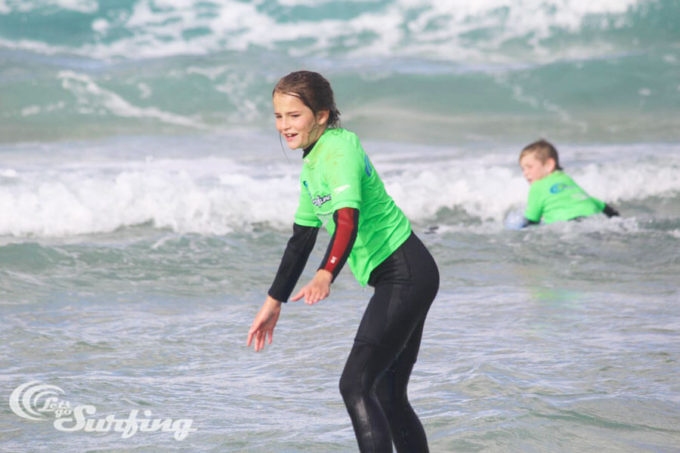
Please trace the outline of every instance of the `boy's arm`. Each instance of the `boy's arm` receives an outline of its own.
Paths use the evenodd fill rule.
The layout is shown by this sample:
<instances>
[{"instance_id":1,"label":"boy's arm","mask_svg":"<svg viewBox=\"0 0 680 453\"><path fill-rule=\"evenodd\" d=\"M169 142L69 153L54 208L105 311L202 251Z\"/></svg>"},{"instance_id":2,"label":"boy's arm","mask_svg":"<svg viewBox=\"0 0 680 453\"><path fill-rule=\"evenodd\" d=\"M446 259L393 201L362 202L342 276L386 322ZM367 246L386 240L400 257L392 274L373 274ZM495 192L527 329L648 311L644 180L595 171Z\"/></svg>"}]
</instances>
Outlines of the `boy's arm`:
<instances>
[{"instance_id":1,"label":"boy's arm","mask_svg":"<svg viewBox=\"0 0 680 453\"><path fill-rule=\"evenodd\" d=\"M541 223L537 221L529 220L528 218L524 217L523 220L523 224L522 222L521 228L524 228L528 226L537 225Z\"/></svg>"},{"instance_id":2,"label":"boy's arm","mask_svg":"<svg viewBox=\"0 0 680 453\"><path fill-rule=\"evenodd\" d=\"M524 215L526 221L524 226L526 226L540 223L543 213L543 200L537 182L535 182L530 186L527 204Z\"/></svg>"}]
</instances>

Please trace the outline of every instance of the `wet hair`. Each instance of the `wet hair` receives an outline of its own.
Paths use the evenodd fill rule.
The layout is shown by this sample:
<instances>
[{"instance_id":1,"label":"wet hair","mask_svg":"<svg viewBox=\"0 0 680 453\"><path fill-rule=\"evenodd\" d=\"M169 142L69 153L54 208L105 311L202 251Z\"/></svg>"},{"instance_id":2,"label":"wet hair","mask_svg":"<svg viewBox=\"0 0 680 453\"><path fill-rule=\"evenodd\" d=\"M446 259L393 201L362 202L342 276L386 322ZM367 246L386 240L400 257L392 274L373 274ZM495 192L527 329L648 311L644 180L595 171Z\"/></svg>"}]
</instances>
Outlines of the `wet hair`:
<instances>
[{"instance_id":1,"label":"wet hair","mask_svg":"<svg viewBox=\"0 0 680 453\"><path fill-rule=\"evenodd\" d=\"M272 96L277 93L287 94L298 97L307 107L311 109L315 116L320 111L326 110L330 113L327 122L327 127L331 128L340 126L340 113L335 104L334 95L330 84L321 74L310 71L301 70L290 73L279 80L272 92Z\"/></svg>"},{"instance_id":2,"label":"wet hair","mask_svg":"<svg viewBox=\"0 0 680 453\"><path fill-rule=\"evenodd\" d=\"M519 158L520 162L527 154L533 154L544 165L551 157L555 163L555 170L563 170L559 163L559 159L557 150L551 143L544 139L540 139L524 147L520 154Z\"/></svg>"}]
</instances>

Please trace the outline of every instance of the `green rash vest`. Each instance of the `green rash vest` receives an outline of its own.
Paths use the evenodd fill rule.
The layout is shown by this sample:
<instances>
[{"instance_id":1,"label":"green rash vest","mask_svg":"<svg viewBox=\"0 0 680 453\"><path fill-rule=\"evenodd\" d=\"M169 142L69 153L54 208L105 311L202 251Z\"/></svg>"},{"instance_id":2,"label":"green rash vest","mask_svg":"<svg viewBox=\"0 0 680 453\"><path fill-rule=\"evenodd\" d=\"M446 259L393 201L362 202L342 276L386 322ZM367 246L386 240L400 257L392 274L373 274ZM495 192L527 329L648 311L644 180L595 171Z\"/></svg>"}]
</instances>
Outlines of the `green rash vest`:
<instances>
[{"instance_id":1,"label":"green rash vest","mask_svg":"<svg viewBox=\"0 0 680 453\"><path fill-rule=\"evenodd\" d=\"M335 230L335 224L332 218L336 210L347 207L359 209L359 219L356 239L347 261L354 275L361 285L366 285L371 272L409 237L411 230L410 222L386 191L382 181L362 147L358 138L354 133L340 128L326 129L304 160L300 178L300 194L299 203L295 216L295 223L303 226L316 227L325 226L331 236Z\"/></svg>"},{"instance_id":2,"label":"green rash vest","mask_svg":"<svg viewBox=\"0 0 680 453\"><path fill-rule=\"evenodd\" d=\"M604 202L590 196L567 175L562 171L556 170L546 177L531 183L525 217L532 222L542 221L546 224L558 221L565 221L580 217L588 216L602 212L605 206Z\"/></svg>"}]
</instances>

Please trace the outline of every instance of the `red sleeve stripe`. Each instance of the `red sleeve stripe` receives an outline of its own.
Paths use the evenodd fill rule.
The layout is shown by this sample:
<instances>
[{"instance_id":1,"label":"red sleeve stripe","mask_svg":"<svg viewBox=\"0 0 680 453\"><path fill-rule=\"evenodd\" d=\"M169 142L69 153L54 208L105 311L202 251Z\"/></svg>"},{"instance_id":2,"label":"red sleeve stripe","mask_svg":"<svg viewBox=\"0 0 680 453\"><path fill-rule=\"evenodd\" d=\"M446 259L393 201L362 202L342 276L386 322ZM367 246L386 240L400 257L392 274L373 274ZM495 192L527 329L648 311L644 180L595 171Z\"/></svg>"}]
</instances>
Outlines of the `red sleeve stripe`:
<instances>
[{"instance_id":1,"label":"red sleeve stripe","mask_svg":"<svg viewBox=\"0 0 680 453\"><path fill-rule=\"evenodd\" d=\"M357 232L359 211L352 208L342 208L334 212L334 219L336 227L321 265L320 268L331 272L335 278L348 258L355 241Z\"/></svg>"}]
</instances>

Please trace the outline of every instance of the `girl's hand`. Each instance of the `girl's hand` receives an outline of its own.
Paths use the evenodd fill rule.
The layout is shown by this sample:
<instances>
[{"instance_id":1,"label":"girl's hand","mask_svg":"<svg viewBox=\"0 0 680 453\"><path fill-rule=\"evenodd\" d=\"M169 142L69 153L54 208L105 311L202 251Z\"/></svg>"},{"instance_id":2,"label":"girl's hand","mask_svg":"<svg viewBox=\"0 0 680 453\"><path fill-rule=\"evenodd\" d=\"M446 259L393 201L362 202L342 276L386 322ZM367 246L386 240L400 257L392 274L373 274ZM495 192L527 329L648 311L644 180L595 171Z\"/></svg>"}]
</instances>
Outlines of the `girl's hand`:
<instances>
[{"instance_id":1,"label":"girl's hand","mask_svg":"<svg viewBox=\"0 0 680 453\"><path fill-rule=\"evenodd\" d=\"M304 302L311 305L325 299L330 293L330 287L332 280L332 274L328 271L321 269L318 270L313 279L298 292L295 296L291 298L291 301L296 301L302 299L304 296Z\"/></svg>"},{"instance_id":2,"label":"girl's hand","mask_svg":"<svg viewBox=\"0 0 680 453\"><path fill-rule=\"evenodd\" d=\"M268 344L272 344L273 335L273 331L280 315L281 307L281 302L269 296L268 296L255 318L249 330L247 342L248 348L251 344L253 338L255 338L254 349L257 352L263 349L268 335Z\"/></svg>"}]
</instances>

